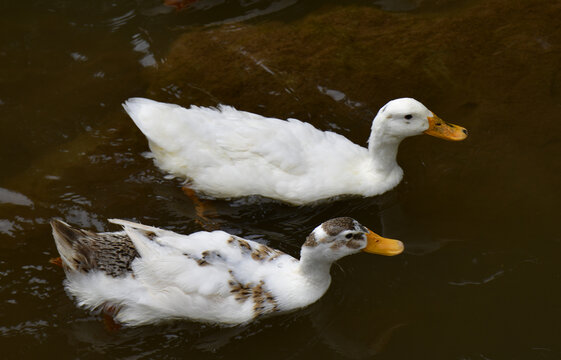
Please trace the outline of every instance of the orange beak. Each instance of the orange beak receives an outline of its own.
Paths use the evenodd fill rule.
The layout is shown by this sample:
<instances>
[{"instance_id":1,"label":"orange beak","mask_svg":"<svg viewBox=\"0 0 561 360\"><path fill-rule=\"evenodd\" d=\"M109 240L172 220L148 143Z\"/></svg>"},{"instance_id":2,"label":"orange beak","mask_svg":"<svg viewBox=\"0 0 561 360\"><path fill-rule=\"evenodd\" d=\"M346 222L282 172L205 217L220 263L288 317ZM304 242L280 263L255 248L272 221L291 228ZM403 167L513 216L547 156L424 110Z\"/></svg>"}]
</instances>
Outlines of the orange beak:
<instances>
[{"instance_id":1,"label":"orange beak","mask_svg":"<svg viewBox=\"0 0 561 360\"><path fill-rule=\"evenodd\" d=\"M433 116L427 118L429 123L429 128L423 133L433 136L447 140L455 141L459 141L463 140L467 137L468 131L464 128L460 126L452 124L447 123L439 118L433 112Z\"/></svg>"},{"instance_id":2,"label":"orange beak","mask_svg":"<svg viewBox=\"0 0 561 360\"><path fill-rule=\"evenodd\" d=\"M388 256L392 256L397 255L403 252L404 246L401 241L387 238L385 238L369 230L370 231L366 234L367 240L367 246L361 251L382 255Z\"/></svg>"}]
</instances>

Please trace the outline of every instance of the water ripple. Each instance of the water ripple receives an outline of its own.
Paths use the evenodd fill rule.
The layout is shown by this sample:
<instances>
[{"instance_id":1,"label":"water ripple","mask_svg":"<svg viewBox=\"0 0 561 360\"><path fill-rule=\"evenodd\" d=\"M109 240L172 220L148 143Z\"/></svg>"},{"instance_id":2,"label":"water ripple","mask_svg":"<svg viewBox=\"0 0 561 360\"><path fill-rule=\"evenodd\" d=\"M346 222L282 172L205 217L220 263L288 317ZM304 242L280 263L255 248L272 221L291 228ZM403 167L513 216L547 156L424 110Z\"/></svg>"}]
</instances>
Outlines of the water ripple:
<instances>
[{"instance_id":1,"label":"water ripple","mask_svg":"<svg viewBox=\"0 0 561 360\"><path fill-rule=\"evenodd\" d=\"M118 16L108 20L107 21L108 26L110 27L112 32L114 32L118 30L127 24L128 22L136 17L136 11L133 9L123 14L125 15Z\"/></svg>"},{"instance_id":2,"label":"water ripple","mask_svg":"<svg viewBox=\"0 0 561 360\"><path fill-rule=\"evenodd\" d=\"M134 34L131 43L134 47L133 50L140 53L144 55L144 57L140 59L140 63L143 67L147 67L156 66L157 63L154 55L150 49L150 43L144 39L140 33Z\"/></svg>"},{"instance_id":3,"label":"water ripple","mask_svg":"<svg viewBox=\"0 0 561 360\"><path fill-rule=\"evenodd\" d=\"M36 335L40 336L46 328L51 326L47 321L43 320L38 320L36 321L27 321L11 326L0 326L0 334L3 336L11 336L24 334L31 335Z\"/></svg>"},{"instance_id":4,"label":"water ripple","mask_svg":"<svg viewBox=\"0 0 561 360\"><path fill-rule=\"evenodd\" d=\"M0 188L0 204L8 204L25 206L32 207L34 202L24 195L20 193L3 188Z\"/></svg>"},{"instance_id":5,"label":"water ripple","mask_svg":"<svg viewBox=\"0 0 561 360\"><path fill-rule=\"evenodd\" d=\"M364 107L363 103L355 101L349 99L347 95L341 91L336 90L325 87L318 85L317 88L321 93L330 97L337 102L342 102L348 107L352 109Z\"/></svg>"},{"instance_id":6,"label":"water ripple","mask_svg":"<svg viewBox=\"0 0 561 360\"><path fill-rule=\"evenodd\" d=\"M228 19L208 24L206 26L214 26L220 24L226 24L245 21L261 16L272 14L280 11L285 9L298 3L298 0L284 0L271 3L267 8L263 9L252 9L248 10L245 14L236 17L232 17Z\"/></svg>"},{"instance_id":7,"label":"water ripple","mask_svg":"<svg viewBox=\"0 0 561 360\"><path fill-rule=\"evenodd\" d=\"M505 270L498 270L498 271L478 281L474 280L451 281L448 283L451 285L457 286L476 285L481 285L486 284L494 280L495 280L505 274Z\"/></svg>"},{"instance_id":8,"label":"water ripple","mask_svg":"<svg viewBox=\"0 0 561 360\"><path fill-rule=\"evenodd\" d=\"M0 234L4 234L13 237L17 231L19 231L23 230L23 228L14 222L6 219L0 219Z\"/></svg>"}]
</instances>

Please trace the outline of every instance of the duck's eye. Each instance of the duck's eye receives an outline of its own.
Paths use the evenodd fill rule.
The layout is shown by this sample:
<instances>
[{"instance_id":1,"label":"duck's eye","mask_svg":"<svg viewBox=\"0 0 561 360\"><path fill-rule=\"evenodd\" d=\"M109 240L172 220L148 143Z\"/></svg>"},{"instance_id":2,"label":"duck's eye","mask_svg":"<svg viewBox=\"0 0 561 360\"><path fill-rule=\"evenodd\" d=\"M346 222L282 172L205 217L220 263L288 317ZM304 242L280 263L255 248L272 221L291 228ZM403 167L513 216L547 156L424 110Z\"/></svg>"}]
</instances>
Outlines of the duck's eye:
<instances>
[{"instance_id":1,"label":"duck's eye","mask_svg":"<svg viewBox=\"0 0 561 360\"><path fill-rule=\"evenodd\" d=\"M412 115L410 114L406 115L403 117L406 119L411 119L412 117Z\"/></svg>"},{"instance_id":2,"label":"duck's eye","mask_svg":"<svg viewBox=\"0 0 561 360\"><path fill-rule=\"evenodd\" d=\"M353 234L349 233L348 234L347 233L345 237L348 239L351 239L353 236Z\"/></svg>"}]
</instances>

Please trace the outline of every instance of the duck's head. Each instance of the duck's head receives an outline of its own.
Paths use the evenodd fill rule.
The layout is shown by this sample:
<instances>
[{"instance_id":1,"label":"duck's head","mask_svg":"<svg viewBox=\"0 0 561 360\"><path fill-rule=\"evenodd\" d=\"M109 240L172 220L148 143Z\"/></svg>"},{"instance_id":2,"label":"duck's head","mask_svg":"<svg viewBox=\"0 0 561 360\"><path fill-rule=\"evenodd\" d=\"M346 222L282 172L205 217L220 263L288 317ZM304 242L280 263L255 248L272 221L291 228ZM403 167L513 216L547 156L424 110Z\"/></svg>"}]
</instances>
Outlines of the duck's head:
<instances>
[{"instance_id":1,"label":"duck's head","mask_svg":"<svg viewBox=\"0 0 561 360\"><path fill-rule=\"evenodd\" d=\"M342 257L362 251L382 255L391 256L399 254L403 251L404 247L402 241L385 238L376 234L362 225L357 221L349 217L339 217L327 221L316 227L313 231L307 238L302 248L302 254L311 258L322 259L329 261L334 261Z\"/></svg>"},{"instance_id":2,"label":"duck's head","mask_svg":"<svg viewBox=\"0 0 561 360\"><path fill-rule=\"evenodd\" d=\"M423 133L447 140L458 141L465 139L468 133L466 129L460 126L448 123L442 120L429 110L420 102L411 98L401 98L390 101L380 109L373 122L373 131L382 132L385 137L389 136L394 137L400 140L406 137L418 135Z\"/></svg>"}]
</instances>

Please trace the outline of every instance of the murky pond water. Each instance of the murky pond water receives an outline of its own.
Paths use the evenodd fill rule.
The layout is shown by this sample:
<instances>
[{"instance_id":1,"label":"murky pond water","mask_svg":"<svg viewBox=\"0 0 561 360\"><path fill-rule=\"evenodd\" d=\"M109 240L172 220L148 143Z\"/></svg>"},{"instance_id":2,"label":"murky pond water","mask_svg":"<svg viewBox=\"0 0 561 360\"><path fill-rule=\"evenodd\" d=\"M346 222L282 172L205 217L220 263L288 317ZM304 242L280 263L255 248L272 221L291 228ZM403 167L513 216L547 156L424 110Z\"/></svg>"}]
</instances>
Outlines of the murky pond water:
<instances>
[{"instance_id":1,"label":"murky pond water","mask_svg":"<svg viewBox=\"0 0 561 360\"><path fill-rule=\"evenodd\" d=\"M561 233L559 222L561 195L561 4L537 0L448 1L444 0L356 1L250 1L196 0L179 11L157 0L147 1L38 1L0 4L0 159L0 340L3 358L223 358L538 359L561 359ZM76 307L63 290L64 273L48 261L57 254L47 221L56 216L83 228L113 231L106 218L127 218L185 233L203 229L191 200L181 192L179 180L167 179L145 155L147 142L122 110L120 103L134 95L183 104L213 105L223 103L268 116L300 118L322 129L340 132L357 143L365 144L373 115L389 98L414 96L445 120L467 127L471 137L459 144L426 137L409 138L400 146L399 161L405 171L404 181L389 193L370 199L349 199L306 207L293 207L258 198L214 202L213 226L266 243L295 256L309 231L329 217L351 216L384 235L404 240L406 253L392 259L360 255L343 259L332 269L333 284L322 300L304 310L238 327L222 328L185 322L108 332L100 319Z\"/></svg>"}]
</instances>

